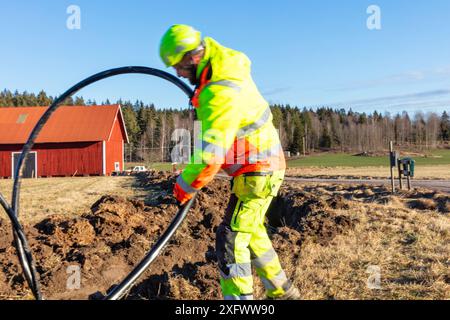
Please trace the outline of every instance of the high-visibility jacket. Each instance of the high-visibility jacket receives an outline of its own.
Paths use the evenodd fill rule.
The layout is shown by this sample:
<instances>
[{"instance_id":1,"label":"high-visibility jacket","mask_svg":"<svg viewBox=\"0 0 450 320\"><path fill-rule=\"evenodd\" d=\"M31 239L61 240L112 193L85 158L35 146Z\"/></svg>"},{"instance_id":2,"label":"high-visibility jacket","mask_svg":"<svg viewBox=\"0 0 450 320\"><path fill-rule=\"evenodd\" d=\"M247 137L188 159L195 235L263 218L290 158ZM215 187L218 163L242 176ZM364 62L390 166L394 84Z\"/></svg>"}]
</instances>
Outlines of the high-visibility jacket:
<instances>
[{"instance_id":1,"label":"high-visibility jacket","mask_svg":"<svg viewBox=\"0 0 450 320\"><path fill-rule=\"evenodd\" d=\"M201 131L194 143L194 152L189 163L177 180L177 188L187 196L196 192L212 180L214 176L221 168L230 176L236 176L249 172L269 172L285 169L285 160L278 132L272 122L273 117L268 104L259 92L251 76L251 62L245 54L225 47L221 45L213 39L206 37L204 41L205 51L204 56L198 67L197 74L199 81L192 103L196 108L197 117L201 124Z\"/></svg>"}]
</instances>

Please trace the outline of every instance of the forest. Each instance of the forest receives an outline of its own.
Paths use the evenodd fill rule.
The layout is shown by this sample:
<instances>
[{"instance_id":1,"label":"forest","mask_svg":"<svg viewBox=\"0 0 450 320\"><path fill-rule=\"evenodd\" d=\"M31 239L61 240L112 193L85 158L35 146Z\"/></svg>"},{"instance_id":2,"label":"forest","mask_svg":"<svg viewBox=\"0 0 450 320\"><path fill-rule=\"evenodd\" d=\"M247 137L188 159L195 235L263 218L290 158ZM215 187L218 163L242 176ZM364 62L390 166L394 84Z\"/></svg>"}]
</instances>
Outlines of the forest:
<instances>
[{"instance_id":1,"label":"forest","mask_svg":"<svg viewBox=\"0 0 450 320\"><path fill-rule=\"evenodd\" d=\"M349 109L335 109L325 106L313 110L287 104L275 104L270 106L273 114L273 123L279 131L280 137L284 150L295 156L307 153L330 150L349 153L372 152L386 150L390 140L402 148L414 150L428 150L448 145L450 138L450 118L448 110L438 114L431 112L418 112L411 114L406 111L394 114L386 113L382 114L376 111L372 113L356 112ZM121 104L130 142L126 147L126 161L162 162L170 161L170 152L176 142L172 140L173 130L182 128L193 131L194 111L190 109L170 108L159 108L153 104L140 101L126 101L120 100L113 102L108 100L100 102L78 96L65 101L64 105L71 106L75 105L80 106ZM0 92L0 107L41 106L49 106L55 98L42 91L36 94L26 92L10 91L6 89Z\"/></svg>"}]
</instances>

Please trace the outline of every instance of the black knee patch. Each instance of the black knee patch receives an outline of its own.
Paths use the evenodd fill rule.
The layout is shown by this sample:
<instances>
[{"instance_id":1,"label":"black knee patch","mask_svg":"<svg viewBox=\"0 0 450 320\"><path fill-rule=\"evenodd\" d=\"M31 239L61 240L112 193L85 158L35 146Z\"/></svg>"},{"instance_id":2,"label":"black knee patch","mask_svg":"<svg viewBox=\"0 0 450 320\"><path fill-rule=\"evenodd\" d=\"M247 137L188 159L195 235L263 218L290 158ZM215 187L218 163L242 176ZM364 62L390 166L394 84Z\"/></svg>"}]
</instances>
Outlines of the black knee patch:
<instances>
[{"instance_id":1,"label":"black knee patch","mask_svg":"<svg viewBox=\"0 0 450 320\"><path fill-rule=\"evenodd\" d=\"M232 231L230 226L222 223L218 228L216 234L216 251L218 262L220 268L224 274L228 275L229 271L227 265L237 263L234 255L235 241L237 233Z\"/></svg>"}]
</instances>

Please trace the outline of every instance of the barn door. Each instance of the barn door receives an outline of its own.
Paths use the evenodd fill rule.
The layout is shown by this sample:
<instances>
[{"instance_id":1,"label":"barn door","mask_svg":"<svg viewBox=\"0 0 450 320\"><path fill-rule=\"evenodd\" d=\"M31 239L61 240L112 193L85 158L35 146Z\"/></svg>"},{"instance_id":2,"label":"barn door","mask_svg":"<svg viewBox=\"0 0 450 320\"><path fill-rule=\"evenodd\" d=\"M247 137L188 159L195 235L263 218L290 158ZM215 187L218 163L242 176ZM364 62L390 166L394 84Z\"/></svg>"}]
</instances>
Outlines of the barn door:
<instances>
[{"instance_id":1,"label":"barn door","mask_svg":"<svg viewBox=\"0 0 450 320\"><path fill-rule=\"evenodd\" d=\"M22 178L33 178L37 177L37 159L36 152L30 152L24 164L22 172ZM20 158L21 153L13 153L12 161L13 175L15 178L15 172L19 158Z\"/></svg>"}]
</instances>

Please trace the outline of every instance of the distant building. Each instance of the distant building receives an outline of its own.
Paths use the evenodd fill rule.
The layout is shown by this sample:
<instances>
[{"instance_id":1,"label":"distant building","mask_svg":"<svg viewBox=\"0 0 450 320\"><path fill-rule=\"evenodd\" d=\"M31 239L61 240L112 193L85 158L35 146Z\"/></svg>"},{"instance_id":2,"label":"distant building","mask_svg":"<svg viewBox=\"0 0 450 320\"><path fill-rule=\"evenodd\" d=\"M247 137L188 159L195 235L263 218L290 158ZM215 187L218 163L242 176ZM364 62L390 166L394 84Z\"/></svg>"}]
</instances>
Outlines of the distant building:
<instances>
[{"instance_id":1,"label":"distant building","mask_svg":"<svg viewBox=\"0 0 450 320\"><path fill-rule=\"evenodd\" d=\"M31 152L23 168L23 177L46 177L69 176L98 175L110 175L114 171L124 171L124 144L129 142L120 105L110 105L108 106L61 106L54 113L41 131ZM48 107L9 107L0 109L0 178L11 178L22 149L32 130Z\"/></svg>"}]
</instances>

